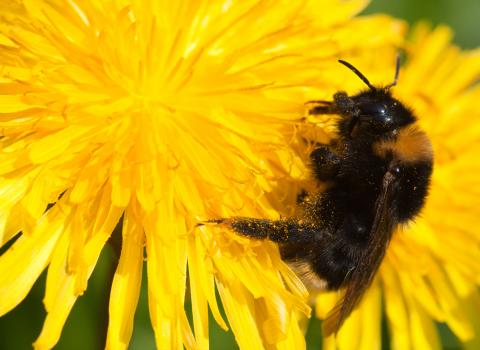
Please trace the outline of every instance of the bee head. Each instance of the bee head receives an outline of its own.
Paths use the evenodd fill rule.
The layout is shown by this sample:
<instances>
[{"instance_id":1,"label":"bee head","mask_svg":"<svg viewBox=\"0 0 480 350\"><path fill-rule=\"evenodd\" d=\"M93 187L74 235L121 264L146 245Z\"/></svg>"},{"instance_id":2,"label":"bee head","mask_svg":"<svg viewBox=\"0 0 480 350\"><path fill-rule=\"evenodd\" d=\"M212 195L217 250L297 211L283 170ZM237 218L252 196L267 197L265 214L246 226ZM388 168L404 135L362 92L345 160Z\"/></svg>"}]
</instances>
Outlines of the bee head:
<instances>
[{"instance_id":1,"label":"bee head","mask_svg":"<svg viewBox=\"0 0 480 350\"><path fill-rule=\"evenodd\" d=\"M358 114L354 115L349 122L350 132L356 134L364 134L375 137L376 136L380 137L393 133L397 130L415 122L415 118L412 112L400 102L391 96L390 90L382 89L377 89L364 92L352 97L356 107Z\"/></svg>"},{"instance_id":2,"label":"bee head","mask_svg":"<svg viewBox=\"0 0 480 350\"><path fill-rule=\"evenodd\" d=\"M340 60L338 61L354 72L370 89L351 97L354 105L354 111L347 120L345 120L344 131L351 137L357 137L366 136L376 138L388 136L396 133L397 130L415 122L415 118L412 112L399 101L391 95L390 89L397 84L400 64L399 55L397 59L395 78L392 83L384 87L376 87L372 85L364 75L348 62Z\"/></svg>"}]
</instances>

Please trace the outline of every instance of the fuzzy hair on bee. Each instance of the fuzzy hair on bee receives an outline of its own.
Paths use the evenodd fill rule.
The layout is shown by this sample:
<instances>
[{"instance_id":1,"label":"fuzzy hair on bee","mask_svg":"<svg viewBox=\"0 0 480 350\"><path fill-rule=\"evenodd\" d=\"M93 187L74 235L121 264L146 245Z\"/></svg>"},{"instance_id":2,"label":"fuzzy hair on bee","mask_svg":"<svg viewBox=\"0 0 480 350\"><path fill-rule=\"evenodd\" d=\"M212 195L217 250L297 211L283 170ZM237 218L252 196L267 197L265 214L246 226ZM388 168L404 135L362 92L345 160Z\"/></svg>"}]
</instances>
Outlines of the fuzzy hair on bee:
<instances>
[{"instance_id":1,"label":"fuzzy hair on bee","mask_svg":"<svg viewBox=\"0 0 480 350\"><path fill-rule=\"evenodd\" d=\"M323 323L323 332L325 336L336 334L345 320L358 304L375 277L384 257L393 233L398 226L415 218L423 207L427 196L433 167L433 154L431 144L427 136L416 124L416 118L412 110L392 96L391 90L397 83L400 61L398 57L394 82L384 87L375 86L354 66L343 60L338 61L359 77L369 88L352 96L342 91L335 93L332 101L308 101L309 114L334 114L339 116L337 124L338 136L328 144L318 144L310 155L310 166L314 180L328 183L326 190L317 194L302 194L299 198L300 214L295 217L277 220L237 217L210 220L241 235L256 239L267 239L279 244L282 257L292 268L307 279L306 284L321 289L343 291L343 296L329 313Z\"/></svg>"}]
</instances>

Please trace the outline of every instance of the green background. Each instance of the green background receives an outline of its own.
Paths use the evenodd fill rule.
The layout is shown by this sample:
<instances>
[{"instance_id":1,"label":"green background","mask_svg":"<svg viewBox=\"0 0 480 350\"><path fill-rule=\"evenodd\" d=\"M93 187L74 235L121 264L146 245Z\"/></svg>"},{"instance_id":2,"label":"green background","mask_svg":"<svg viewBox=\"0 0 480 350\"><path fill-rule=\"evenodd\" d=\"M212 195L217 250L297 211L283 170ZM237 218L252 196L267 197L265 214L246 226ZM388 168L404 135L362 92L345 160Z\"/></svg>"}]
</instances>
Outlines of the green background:
<instances>
[{"instance_id":1,"label":"green background","mask_svg":"<svg viewBox=\"0 0 480 350\"><path fill-rule=\"evenodd\" d=\"M115 267L116 256L114 251L109 245L104 251L96 269L90 280L87 292L77 302L64 328L61 339L55 349L81 350L90 349L103 349L107 322L108 300L109 287ZM434 24L447 24L455 30L455 42L464 48L478 47L480 43L480 0L374 0L364 13L384 12L407 20L412 23L421 19L426 19ZM31 349L31 345L40 332L45 313L42 303L45 284L45 274L43 274L25 300L15 309L0 319L0 350L14 350ZM154 340L148 314L146 287L146 271L144 271L142 291L136 315L136 323L130 349L139 350L154 349ZM237 349L232 334L224 332L211 322L211 350ZM318 349L321 343L319 320L313 320L309 326L307 334L308 349ZM438 325L445 349L454 349L459 348L458 342L445 326ZM384 326L384 349L388 348L388 331Z\"/></svg>"}]
</instances>

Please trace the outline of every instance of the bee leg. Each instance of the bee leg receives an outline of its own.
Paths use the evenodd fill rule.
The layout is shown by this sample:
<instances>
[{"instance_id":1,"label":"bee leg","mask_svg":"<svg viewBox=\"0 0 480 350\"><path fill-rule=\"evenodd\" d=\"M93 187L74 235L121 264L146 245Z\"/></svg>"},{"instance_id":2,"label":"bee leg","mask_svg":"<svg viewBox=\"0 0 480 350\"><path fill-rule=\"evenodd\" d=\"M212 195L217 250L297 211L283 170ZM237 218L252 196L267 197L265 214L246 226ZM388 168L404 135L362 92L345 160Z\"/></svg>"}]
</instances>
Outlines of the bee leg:
<instances>
[{"instance_id":1,"label":"bee leg","mask_svg":"<svg viewBox=\"0 0 480 350\"><path fill-rule=\"evenodd\" d=\"M309 104L321 104L330 105L334 102L331 101L323 100L310 100L305 103L306 105Z\"/></svg>"},{"instance_id":2,"label":"bee leg","mask_svg":"<svg viewBox=\"0 0 480 350\"><path fill-rule=\"evenodd\" d=\"M342 91L334 94L333 101L324 101L320 100L314 101L308 101L307 104L317 104L312 108L307 112L312 115L321 114L329 114L352 115L358 115L358 109L353 99L349 97L347 93Z\"/></svg>"},{"instance_id":3,"label":"bee leg","mask_svg":"<svg viewBox=\"0 0 480 350\"><path fill-rule=\"evenodd\" d=\"M336 106L334 102L326 101L311 101L309 102L316 103L322 103L319 105L317 105L310 109L309 109L308 113L312 115L323 114L335 114L339 113L339 111Z\"/></svg>"},{"instance_id":4,"label":"bee leg","mask_svg":"<svg viewBox=\"0 0 480 350\"><path fill-rule=\"evenodd\" d=\"M313 225L305 224L293 219L283 220L271 220L250 218L236 217L236 218L223 219L222 225L223 223L237 233L245 236L257 239L267 239L279 243L311 243L317 240L317 238L320 232L318 228Z\"/></svg>"},{"instance_id":5,"label":"bee leg","mask_svg":"<svg viewBox=\"0 0 480 350\"><path fill-rule=\"evenodd\" d=\"M310 155L313 170L315 175L318 180L322 181L326 181L333 180L337 176L340 166L341 161L338 155L331 150L329 146L323 145L314 150Z\"/></svg>"},{"instance_id":6,"label":"bee leg","mask_svg":"<svg viewBox=\"0 0 480 350\"><path fill-rule=\"evenodd\" d=\"M348 93L342 92L338 92L334 94L334 103L337 113L343 115L350 115L348 116L358 115L359 112L357 107L353 99L346 94Z\"/></svg>"},{"instance_id":7,"label":"bee leg","mask_svg":"<svg viewBox=\"0 0 480 350\"><path fill-rule=\"evenodd\" d=\"M296 201L297 204L300 205L304 203L309 195L307 191L305 189L301 189L299 193L297 194Z\"/></svg>"}]
</instances>

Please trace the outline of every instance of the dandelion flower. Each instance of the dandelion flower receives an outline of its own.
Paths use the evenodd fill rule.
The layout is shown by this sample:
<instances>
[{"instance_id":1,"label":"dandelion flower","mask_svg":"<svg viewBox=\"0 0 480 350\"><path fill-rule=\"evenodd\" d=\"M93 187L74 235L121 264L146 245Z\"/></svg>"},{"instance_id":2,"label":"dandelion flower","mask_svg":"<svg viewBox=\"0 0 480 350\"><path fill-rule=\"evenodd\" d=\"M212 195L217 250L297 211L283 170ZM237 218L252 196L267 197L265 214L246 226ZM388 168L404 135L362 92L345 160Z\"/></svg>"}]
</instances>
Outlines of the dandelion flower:
<instances>
[{"instance_id":1,"label":"dandelion flower","mask_svg":"<svg viewBox=\"0 0 480 350\"><path fill-rule=\"evenodd\" d=\"M208 308L222 328L228 328L216 302L215 289L219 292L230 326L241 348L299 349L305 345L297 320L310 312L302 285L281 260L274 244L254 241L194 227L201 219L239 214L261 217L273 216L286 206L274 190L280 184L304 177L306 168L290 146L295 123L303 116L307 91L331 94L338 86L336 57L352 57L366 62L372 52L389 54L403 40L404 24L385 16L353 18L366 4L364 0L282 1L157 1L123 0L100 1L20 0L0 4L0 150L0 242L12 244L0 258L0 315L18 306L42 271L48 269L44 303L47 314L41 333L33 346L38 349L51 349L57 342L66 319L78 297L84 292L101 251L118 222L122 225L122 251L111 289L107 349L125 349L129 344L145 256L148 274L149 310L158 348L208 348ZM184 309L188 281L194 321L190 325Z\"/></svg>"},{"instance_id":2,"label":"dandelion flower","mask_svg":"<svg viewBox=\"0 0 480 350\"><path fill-rule=\"evenodd\" d=\"M48 315L34 347L42 350L55 346L69 312L86 287L100 253L117 224L122 224L122 248L110 295L110 313L106 348L121 349L128 348L145 258L147 266L150 316L158 349L208 348L208 309L223 328L231 327L241 348L299 349L305 346L298 319L310 313L303 285L281 260L274 244L253 241L225 232L195 227L199 220L236 215L267 217L290 212L289 201L278 189L305 177L308 172L294 142L304 110L303 102L311 98L328 98L335 91L353 86L335 62L337 58L352 59L360 66L377 67L371 81L385 81L392 76L395 48L403 42L404 24L385 16L353 17L367 4L364 0L282 1L177 1L165 2L132 0L88 1L62 0L23 0L0 4L0 204L0 242L12 244L0 258L0 315L18 306L42 271L48 269L44 302ZM449 187L445 187L456 168L467 164L447 158L456 148L444 150L443 169L439 166L433 182L443 184L445 191L433 196L422 220L397 240L381 271L386 296L397 289L383 276L394 276L406 290L430 268L438 267L437 280L424 282L425 289L435 282L456 278L458 291L446 288L438 293L439 303L422 312L414 298L402 309L394 295L388 312L412 312L423 326L433 319L447 322L459 337L470 338L467 319L453 311L457 300L473 296L474 253L475 236L458 223L475 217L459 210L475 199L473 193L457 203L457 218L446 225L439 215L445 207ZM435 97L426 93L426 86L406 82L399 95L409 98L431 127L440 127L434 118L447 97L456 98L448 108L465 118L464 110L474 114L474 96L462 94L474 69L463 71ZM435 239L452 243L452 236L439 235L448 229L464 237L457 258L440 260L441 243L427 247ZM432 261L415 270L402 265L408 249L428 249ZM391 325L405 331L393 340L403 345L428 333L422 327L406 332L402 323ZM426 46L424 62L411 71L415 80L440 44L423 45L412 46L412 52ZM451 138L452 146L461 141L468 150L475 140L472 120L471 138ZM191 299L194 320L190 323L183 307L187 298ZM475 177L456 178L459 190L469 187ZM379 303L378 282L366 302ZM446 121L438 131L440 141L453 126ZM228 320L222 319L215 295L217 289ZM453 51L444 72L459 59ZM432 81L432 89L442 83L441 76ZM388 267L397 272L386 275Z\"/></svg>"},{"instance_id":3,"label":"dandelion flower","mask_svg":"<svg viewBox=\"0 0 480 350\"><path fill-rule=\"evenodd\" d=\"M408 226L401 229L395 234L380 270L379 276L359 307L346 322L336 339L328 338L323 346L327 349L362 349L381 348L382 296L393 349L441 349L442 345L435 323L444 323L466 347L475 349L480 346L478 336L480 329L480 297L478 290L480 279L480 236L478 232L480 213L478 202L480 195L480 185L478 178L480 163L478 156L480 149L480 109L478 103L480 96L480 50L465 52L450 44L451 32L447 27L440 27L431 32L426 25L420 25L413 30L411 42L406 43L407 65L402 69L398 85L391 91L414 109L422 127L430 136L435 151L435 163L430 194L421 216ZM331 293L318 297L317 314L322 318L336 297Z\"/></svg>"}]
</instances>

